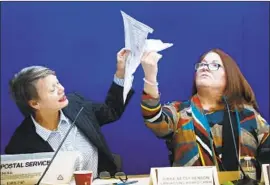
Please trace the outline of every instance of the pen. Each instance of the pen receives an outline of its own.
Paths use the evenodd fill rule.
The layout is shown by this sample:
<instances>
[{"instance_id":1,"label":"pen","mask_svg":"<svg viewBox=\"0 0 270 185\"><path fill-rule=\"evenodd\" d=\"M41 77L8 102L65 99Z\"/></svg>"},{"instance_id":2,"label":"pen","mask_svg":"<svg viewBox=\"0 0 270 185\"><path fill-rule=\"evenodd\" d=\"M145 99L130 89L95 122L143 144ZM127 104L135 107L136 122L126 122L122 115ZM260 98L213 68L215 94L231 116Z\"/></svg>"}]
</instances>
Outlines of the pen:
<instances>
[{"instance_id":1,"label":"pen","mask_svg":"<svg viewBox=\"0 0 270 185\"><path fill-rule=\"evenodd\" d=\"M138 182L138 180L134 180L134 181L125 182L119 183L115 183L112 185L126 185L133 184Z\"/></svg>"},{"instance_id":2,"label":"pen","mask_svg":"<svg viewBox=\"0 0 270 185\"><path fill-rule=\"evenodd\" d=\"M101 184L104 185L126 185L133 184L138 182L138 180L133 180L135 181L124 182L126 183L123 182L119 183L115 183Z\"/></svg>"}]
</instances>

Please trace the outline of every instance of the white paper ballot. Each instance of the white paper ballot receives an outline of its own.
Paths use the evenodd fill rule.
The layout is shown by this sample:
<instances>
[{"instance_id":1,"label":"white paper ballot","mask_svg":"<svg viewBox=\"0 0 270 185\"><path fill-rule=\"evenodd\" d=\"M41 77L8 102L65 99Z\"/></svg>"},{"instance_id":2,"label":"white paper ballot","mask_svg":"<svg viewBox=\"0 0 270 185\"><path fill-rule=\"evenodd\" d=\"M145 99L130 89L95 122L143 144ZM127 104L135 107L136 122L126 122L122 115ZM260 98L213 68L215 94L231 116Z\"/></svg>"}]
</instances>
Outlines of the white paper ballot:
<instances>
[{"instance_id":1,"label":"white paper ballot","mask_svg":"<svg viewBox=\"0 0 270 185\"><path fill-rule=\"evenodd\" d=\"M158 52L168 48L174 45L171 43L164 43L160 40L152 39L147 39L145 45L144 51L154 51Z\"/></svg>"},{"instance_id":2,"label":"white paper ballot","mask_svg":"<svg viewBox=\"0 0 270 185\"><path fill-rule=\"evenodd\" d=\"M127 59L125 67L125 74L124 87L123 96L124 102L126 101L126 97L132 86L133 80L134 79L133 75L140 64L142 55L143 55L144 51L160 51L172 46L174 44L170 43L164 43L160 40L156 40L152 39L147 40L148 34L153 32L154 30L150 27L136 20L128 15L122 11L121 12L123 19L124 24L125 42L125 48L129 49L131 51Z\"/></svg>"},{"instance_id":3,"label":"white paper ballot","mask_svg":"<svg viewBox=\"0 0 270 185\"><path fill-rule=\"evenodd\" d=\"M132 86L133 78L133 74L136 70L140 63L140 59L143 53L144 46L145 44L145 40L147 39L148 33L152 33L153 29L146 25L136 20L128 15L122 11L121 12L123 19L124 24L125 42L125 48L129 49L131 51L127 59L125 67L125 76L124 87L123 96L124 102L126 101L126 97Z\"/></svg>"},{"instance_id":4,"label":"white paper ballot","mask_svg":"<svg viewBox=\"0 0 270 185\"><path fill-rule=\"evenodd\" d=\"M148 52L153 51L158 52L168 48L174 45L171 43L164 43L160 40L151 39L147 39L145 44L144 51L144 52ZM160 53L159 56L160 58L158 59L162 58L162 56Z\"/></svg>"}]
</instances>

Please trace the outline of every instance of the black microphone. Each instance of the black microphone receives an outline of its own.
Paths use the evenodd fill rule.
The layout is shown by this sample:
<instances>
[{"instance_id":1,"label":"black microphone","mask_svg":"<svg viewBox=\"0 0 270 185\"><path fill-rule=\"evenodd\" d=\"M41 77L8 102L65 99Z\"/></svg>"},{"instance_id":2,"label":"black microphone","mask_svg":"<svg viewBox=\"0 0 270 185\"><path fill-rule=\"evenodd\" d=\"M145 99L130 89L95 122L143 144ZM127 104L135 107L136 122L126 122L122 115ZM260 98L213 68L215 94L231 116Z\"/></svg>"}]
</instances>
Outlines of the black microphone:
<instances>
[{"instance_id":1,"label":"black microphone","mask_svg":"<svg viewBox=\"0 0 270 185\"><path fill-rule=\"evenodd\" d=\"M234 147L237 161L238 161L238 165L242 174L243 174L243 179L239 180L235 182L234 183L234 184L239 185L257 185L259 184L257 180L252 179L247 175L245 173L239 161L237 149L235 141L235 137L232 124L230 112L229 106L227 100L225 96L222 96L222 98L224 101L226 105L226 108L228 113L230 126L232 134Z\"/></svg>"},{"instance_id":2,"label":"black microphone","mask_svg":"<svg viewBox=\"0 0 270 185\"><path fill-rule=\"evenodd\" d=\"M238 161L238 165L240 169L241 173L242 171L243 177L243 178L247 178L247 176L242 168L242 167L239 161L238 153L235 141L235 137L232 124L230 112L229 106L227 100L225 96L222 96L222 98L224 102L226 105L226 109L228 113L230 126L232 134L233 139L233 143L234 147L236 153L235 153L237 161Z\"/></svg>"},{"instance_id":3,"label":"black microphone","mask_svg":"<svg viewBox=\"0 0 270 185\"><path fill-rule=\"evenodd\" d=\"M36 185L39 185L41 181L44 177L49 169L51 165L58 153L63 144L67 137L70 132L74 126L76 121L77 121L77 119L80 114L84 108L85 107L82 107L77 114L73 122L72 122L70 127L65 136L58 147L53 156L50 162L46 168L42 175L38 181Z\"/></svg>"}]
</instances>

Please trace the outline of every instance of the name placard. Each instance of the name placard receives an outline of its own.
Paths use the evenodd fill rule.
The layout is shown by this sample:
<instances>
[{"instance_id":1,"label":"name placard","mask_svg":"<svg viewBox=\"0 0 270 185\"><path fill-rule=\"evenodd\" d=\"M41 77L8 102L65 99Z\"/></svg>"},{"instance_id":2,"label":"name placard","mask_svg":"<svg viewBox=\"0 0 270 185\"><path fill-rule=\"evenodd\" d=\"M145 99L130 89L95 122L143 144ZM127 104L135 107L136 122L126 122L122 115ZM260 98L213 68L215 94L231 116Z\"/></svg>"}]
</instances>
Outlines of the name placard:
<instances>
[{"instance_id":1,"label":"name placard","mask_svg":"<svg viewBox=\"0 0 270 185\"><path fill-rule=\"evenodd\" d=\"M29 154L7 155L1 155L1 166L0 164L1 172L1 185L19 185L17 184L23 185L36 184L39 179L47 166L48 166L54 153L50 152L51 153L37 153ZM69 182L71 179L73 174L75 162L77 156L77 152L68 151L64 152L59 152L46 175L44 176L44 180L41 182L53 182L53 184L57 184L54 182ZM67 157L69 159L67 162Z\"/></svg>"},{"instance_id":2,"label":"name placard","mask_svg":"<svg viewBox=\"0 0 270 185\"><path fill-rule=\"evenodd\" d=\"M262 171L261 178L261 182L264 182L265 184L266 185L270 185L270 165L268 164L262 164Z\"/></svg>"},{"instance_id":3,"label":"name placard","mask_svg":"<svg viewBox=\"0 0 270 185\"><path fill-rule=\"evenodd\" d=\"M201 167L197 166L199 167L174 167L156 168L152 168L150 174L150 184L155 185L219 185L216 167L212 166L206 167Z\"/></svg>"}]
</instances>

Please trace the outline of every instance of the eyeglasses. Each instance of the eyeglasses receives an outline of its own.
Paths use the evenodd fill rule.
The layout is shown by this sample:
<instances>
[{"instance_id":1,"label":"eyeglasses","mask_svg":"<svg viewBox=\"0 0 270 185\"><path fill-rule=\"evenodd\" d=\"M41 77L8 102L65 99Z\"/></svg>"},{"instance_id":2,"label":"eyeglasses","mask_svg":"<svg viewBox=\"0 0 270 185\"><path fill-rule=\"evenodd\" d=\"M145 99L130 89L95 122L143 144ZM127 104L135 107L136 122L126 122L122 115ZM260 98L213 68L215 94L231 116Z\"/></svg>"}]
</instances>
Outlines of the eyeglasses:
<instances>
[{"instance_id":1,"label":"eyeglasses","mask_svg":"<svg viewBox=\"0 0 270 185\"><path fill-rule=\"evenodd\" d=\"M217 63L208 63L210 64L206 63L198 62L200 63L196 63L195 65L195 69L196 71L200 68L206 66L209 70L214 71L218 70L221 66L222 67L223 66Z\"/></svg>"},{"instance_id":2,"label":"eyeglasses","mask_svg":"<svg viewBox=\"0 0 270 185\"><path fill-rule=\"evenodd\" d=\"M127 175L123 172L118 172L114 174L116 175L111 176L110 172L106 171L102 171L104 172L100 172L98 176L99 177L94 178L94 180L99 179L108 179L113 178L118 179L122 182L124 183L127 182L128 178Z\"/></svg>"}]
</instances>

